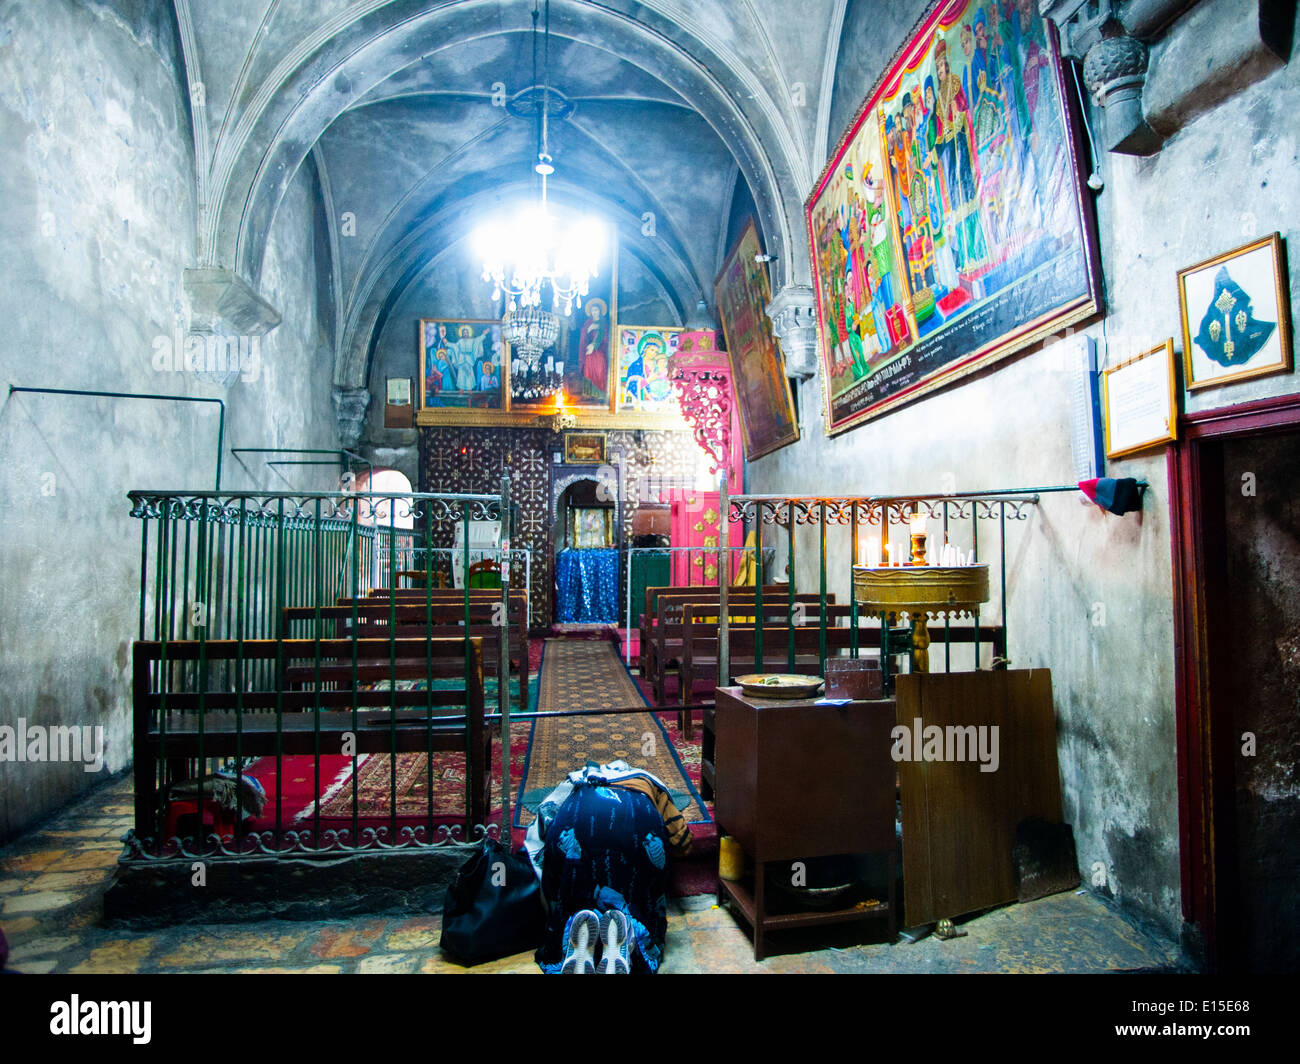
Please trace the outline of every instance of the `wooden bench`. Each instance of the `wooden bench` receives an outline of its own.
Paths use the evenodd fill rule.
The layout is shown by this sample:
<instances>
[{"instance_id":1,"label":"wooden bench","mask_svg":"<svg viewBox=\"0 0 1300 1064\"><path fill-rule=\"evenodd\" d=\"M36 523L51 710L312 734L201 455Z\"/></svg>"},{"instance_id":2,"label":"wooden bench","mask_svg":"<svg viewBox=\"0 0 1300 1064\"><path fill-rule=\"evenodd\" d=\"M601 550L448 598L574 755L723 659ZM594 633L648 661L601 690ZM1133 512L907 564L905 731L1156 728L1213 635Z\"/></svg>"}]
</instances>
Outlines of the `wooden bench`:
<instances>
[{"instance_id":1,"label":"wooden bench","mask_svg":"<svg viewBox=\"0 0 1300 1064\"><path fill-rule=\"evenodd\" d=\"M679 721L685 738L692 738L692 716L688 707L693 703L696 686L704 685L710 693L718 686L728 686L735 675L753 672L781 672L819 676L821 669L821 631L822 605L815 595L812 602L797 601L796 624L790 626L788 602L770 605L764 601L762 661L758 657L755 604L728 604L731 676L719 681L717 656L720 633L720 610L718 604L687 603L682 612L682 646L679 670ZM830 602L825 606L827 655L835 655L852 648L851 607ZM794 660L791 665L790 650L793 632Z\"/></svg>"},{"instance_id":2,"label":"wooden bench","mask_svg":"<svg viewBox=\"0 0 1300 1064\"><path fill-rule=\"evenodd\" d=\"M343 599L334 607L294 607L283 610L286 636L313 635L311 627L319 616L323 626L321 634L339 638L424 638L452 638L465 636L465 607L463 597L456 603L419 602L402 599ZM529 642L526 601L522 595L512 594L504 614L499 596L494 600L471 599L469 635L484 639L484 674L499 678L500 638L507 638L507 659L519 678L521 712L529 711ZM387 679L418 679L426 677L426 656L420 653L418 660L400 659L394 664L366 665L365 678L371 682ZM357 629L353 630L354 611Z\"/></svg>"},{"instance_id":3,"label":"wooden bench","mask_svg":"<svg viewBox=\"0 0 1300 1064\"><path fill-rule=\"evenodd\" d=\"M356 753L465 752L467 756L467 813L469 826L484 824L488 811L491 759L490 735L485 722L483 639L476 636L467 641L463 638L337 639L138 641L133 646L134 763L136 835L160 841L158 765L166 764L170 783L184 778L186 761L203 762L210 758L288 755L318 755L325 750L342 751L345 737L354 737ZM315 679L317 653L323 659L371 663L397 654L404 659L433 659L442 675L461 677L466 682L456 690L383 691L352 680L351 666L331 669ZM202 661L251 667L270 662L273 681L256 690L201 690L181 676L182 690L172 690L173 680ZM304 667L314 675L306 686L288 683L285 677ZM441 722L440 715L465 719Z\"/></svg>"},{"instance_id":4,"label":"wooden bench","mask_svg":"<svg viewBox=\"0 0 1300 1064\"><path fill-rule=\"evenodd\" d=\"M682 647L682 610L689 604L712 606L716 614L718 607L718 592L716 588L672 589L648 589L655 593L653 624L643 628L641 646L644 675L650 680L656 705L667 705L667 679L672 671L672 661L679 661ZM773 608L788 607L789 597L788 587L764 587L765 612L770 600ZM755 589L748 585L729 590L729 601L739 606L756 602ZM811 594L796 594L796 605L802 603L805 607L820 602L819 596Z\"/></svg>"}]
</instances>

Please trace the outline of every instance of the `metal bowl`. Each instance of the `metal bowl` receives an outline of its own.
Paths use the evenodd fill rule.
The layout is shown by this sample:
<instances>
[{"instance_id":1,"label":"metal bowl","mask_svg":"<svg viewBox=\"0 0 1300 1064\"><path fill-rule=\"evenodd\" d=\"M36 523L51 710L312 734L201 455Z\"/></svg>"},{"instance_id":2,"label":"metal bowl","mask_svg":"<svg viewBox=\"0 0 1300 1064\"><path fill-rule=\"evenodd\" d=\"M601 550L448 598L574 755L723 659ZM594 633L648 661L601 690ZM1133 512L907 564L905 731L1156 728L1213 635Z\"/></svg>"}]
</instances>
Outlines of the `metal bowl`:
<instances>
[{"instance_id":1,"label":"metal bowl","mask_svg":"<svg viewBox=\"0 0 1300 1064\"><path fill-rule=\"evenodd\" d=\"M746 674L735 678L735 682L741 685L744 695L757 698L794 700L810 698L816 695L823 683L822 677L788 674Z\"/></svg>"}]
</instances>

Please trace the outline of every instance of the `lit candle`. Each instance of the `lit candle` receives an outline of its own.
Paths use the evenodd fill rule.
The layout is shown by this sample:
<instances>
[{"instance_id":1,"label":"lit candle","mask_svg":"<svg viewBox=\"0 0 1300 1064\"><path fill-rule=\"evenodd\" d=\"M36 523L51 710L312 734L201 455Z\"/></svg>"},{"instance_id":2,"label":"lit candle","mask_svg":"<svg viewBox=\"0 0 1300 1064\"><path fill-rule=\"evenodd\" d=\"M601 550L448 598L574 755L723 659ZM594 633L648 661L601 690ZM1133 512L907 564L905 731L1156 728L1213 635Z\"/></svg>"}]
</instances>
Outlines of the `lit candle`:
<instances>
[{"instance_id":1,"label":"lit candle","mask_svg":"<svg viewBox=\"0 0 1300 1064\"><path fill-rule=\"evenodd\" d=\"M922 512L919 511L910 518L910 531L912 535L928 535L928 517Z\"/></svg>"},{"instance_id":2,"label":"lit candle","mask_svg":"<svg viewBox=\"0 0 1300 1064\"><path fill-rule=\"evenodd\" d=\"M874 540L869 540L866 546L866 565L871 568L875 568L880 566L881 556L881 547L880 543Z\"/></svg>"}]
</instances>

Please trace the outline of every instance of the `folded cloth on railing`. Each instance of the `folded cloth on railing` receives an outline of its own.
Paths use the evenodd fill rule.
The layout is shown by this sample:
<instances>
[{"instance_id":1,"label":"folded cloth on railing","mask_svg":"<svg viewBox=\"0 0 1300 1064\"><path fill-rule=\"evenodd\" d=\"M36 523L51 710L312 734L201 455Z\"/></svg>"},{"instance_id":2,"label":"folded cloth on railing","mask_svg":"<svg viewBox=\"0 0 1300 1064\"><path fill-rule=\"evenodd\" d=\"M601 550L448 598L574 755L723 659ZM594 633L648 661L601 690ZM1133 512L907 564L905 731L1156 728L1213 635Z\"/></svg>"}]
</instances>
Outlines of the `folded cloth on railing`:
<instances>
[{"instance_id":1,"label":"folded cloth on railing","mask_svg":"<svg viewBox=\"0 0 1300 1064\"><path fill-rule=\"evenodd\" d=\"M260 781L242 773L237 780L234 771L220 770L215 773L204 777L200 780L194 779L177 781L169 787L168 796L170 800L182 799L197 800L201 790L204 797L215 801L220 808L230 812L240 809L245 817L256 817L262 814L268 797Z\"/></svg>"}]
</instances>

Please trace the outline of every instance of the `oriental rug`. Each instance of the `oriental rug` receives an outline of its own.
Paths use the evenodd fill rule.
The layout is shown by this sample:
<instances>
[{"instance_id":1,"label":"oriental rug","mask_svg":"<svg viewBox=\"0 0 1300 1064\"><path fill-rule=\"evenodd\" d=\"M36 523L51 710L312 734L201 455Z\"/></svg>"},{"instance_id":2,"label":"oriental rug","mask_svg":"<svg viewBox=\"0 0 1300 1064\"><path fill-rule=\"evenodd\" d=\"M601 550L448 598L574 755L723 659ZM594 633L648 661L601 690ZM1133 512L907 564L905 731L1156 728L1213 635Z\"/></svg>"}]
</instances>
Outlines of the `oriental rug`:
<instances>
[{"instance_id":1,"label":"oriental rug","mask_svg":"<svg viewBox=\"0 0 1300 1064\"><path fill-rule=\"evenodd\" d=\"M621 759L658 777L666 786L689 824L709 824L713 820L698 792L699 746L686 749L696 768L693 782L673 735L657 714L650 711L604 716L542 718L533 722L520 799L516 807L515 826L526 828L535 818L537 807L566 776L589 762L599 764ZM537 710L624 708L646 706L646 702L611 641L547 639L543 656Z\"/></svg>"},{"instance_id":2,"label":"oriental rug","mask_svg":"<svg viewBox=\"0 0 1300 1064\"><path fill-rule=\"evenodd\" d=\"M354 791L359 828L388 826L395 815L399 829L432 822L436 826L465 823L466 755L456 752L434 752L431 766L427 753L361 754L354 761L351 756L322 755L318 790L314 759L307 754L283 757L283 786L277 777L275 758L263 758L248 771L262 782L270 799L254 828L265 831L275 827L277 800L283 828L299 830L315 827L318 803L321 830L335 830L352 827ZM511 728L511 790L517 789L528 749L529 729L522 724ZM494 740L489 822L500 821L502 801L500 743ZM488 712L496 711L496 681L485 679ZM425 681L399 681L398 688L421 689ZM511 679L512 702L518 706L518 679ZM534 671L529 704L536 704L537 679Z\"/></svg>"}]
</instances>

